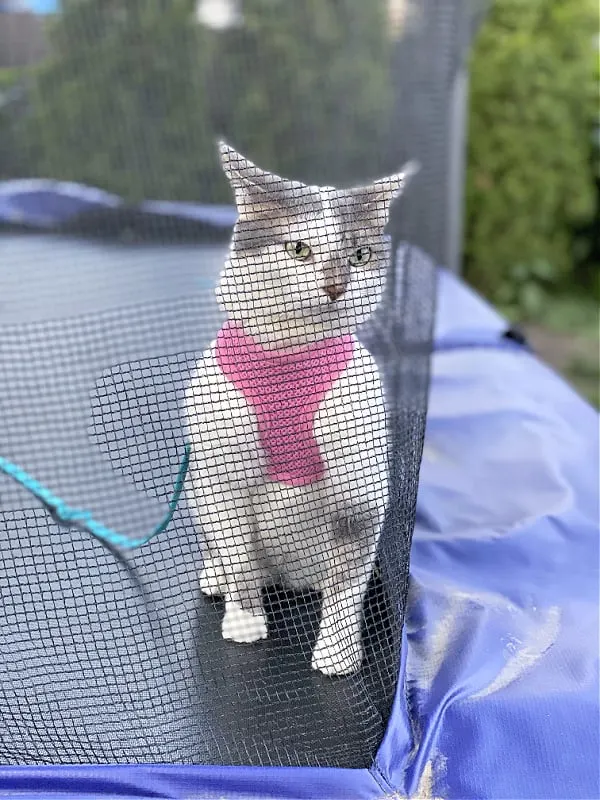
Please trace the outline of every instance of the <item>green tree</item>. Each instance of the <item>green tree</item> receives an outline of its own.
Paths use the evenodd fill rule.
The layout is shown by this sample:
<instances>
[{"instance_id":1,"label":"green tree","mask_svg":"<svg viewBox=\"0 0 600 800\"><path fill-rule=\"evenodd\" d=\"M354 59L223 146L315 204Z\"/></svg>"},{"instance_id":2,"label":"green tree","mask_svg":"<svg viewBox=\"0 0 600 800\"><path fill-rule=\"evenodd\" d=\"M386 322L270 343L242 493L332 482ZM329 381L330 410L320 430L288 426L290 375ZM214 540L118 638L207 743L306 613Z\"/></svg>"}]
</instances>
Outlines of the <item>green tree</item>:
<instances>
[{"instance_id":1,"label":"green tree","mask_svg":"<svg viewBox=\"0 0 600 800\"><path fill-rule=\"evenodd\" d=\"M467 277L479 288L498 302L514 300L515 284L535 286L542 282L553 285L570 280L574 262L572 230L593 216L595 203L594 176L592 168L593 128L597 111L598 91L594 37L597 32L597 0L496 0L477 42L472 59L472 93L470 119L465 255ZM528 292L535 306L536 289Z\"/></svg>"},{"instance_id":2,"label":"green tree","mask_svg":"<svg viewBox=\"0 0 600 800\"><path fill-rule=\"evenodd\" d=\"M123 195L132 202L143 197L204 201L230 199L230 193L217 165L215 139L222 135L266 167L306 180L339 184L369 178L385 169L391 93L389 70L389 43L385 22L386 0L307 0L299 3L280 0L245 0L243 26L223 33L207 30L194 19L195 0L68 0L51 32L52 55L36 76L23 143L37 174L89 183Z\"/></svg>"},{"instance_id":3,"label":"green tree","mask_svg":"<svg viewBox=\"0 0 600 800\"><path fill-rule=\"evenodd\" d=\"M318 183L342 184L372 178L386 166L391 105L390 60L391 41L386 31L386 0L308 0L289 2L282 0L246 0L243 5L244 25L220 35L211 56L212 116L215 127L254 160L269 168L302 180Z\"/></svg>"},{"instance_id":4,"label":"green tree","mask_svg":"<svg viewBox=\"0 0 600 800\"><path fill-rule=\"evenodd\" d=\"M0 69L0 181L23 176L22 154L19 145L17 131L17 122L24 106L24 94L23 77L19 69Z\"/></svg>"},{"instance_id":5,"label":"green tree","mask_svg":"<svg viewBox=\"0 0 600 800\"><path fill-rule=\"evenodd\" d=\"M83 182L121 194L131 201L148 198L204 201L215 199L207 194L207 184L217 171L216 152L205 108L202 29L194 22L194 0L70 0L66 0L62 13L51 31L52 56L40 69L31 98L32 107L26 127L26 142L38 175Z\"/></svg>"}]
</instances>

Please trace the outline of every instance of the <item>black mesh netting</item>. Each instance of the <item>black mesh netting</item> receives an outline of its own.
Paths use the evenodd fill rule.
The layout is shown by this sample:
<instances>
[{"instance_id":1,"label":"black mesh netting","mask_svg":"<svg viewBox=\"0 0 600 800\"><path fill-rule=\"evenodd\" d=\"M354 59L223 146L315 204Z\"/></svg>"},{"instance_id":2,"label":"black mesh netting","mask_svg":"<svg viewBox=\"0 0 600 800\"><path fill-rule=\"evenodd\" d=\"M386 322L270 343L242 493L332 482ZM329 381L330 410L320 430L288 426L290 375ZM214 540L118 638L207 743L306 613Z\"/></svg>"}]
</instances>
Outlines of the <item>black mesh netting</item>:
<instances>
[{"instance_id":1,"label":"black mesh netting","mask_svg":"<svg viewBox=\"0 0 600 800\"><path fill-rule=\"evenodd\" d=\"M43 57L0 96L0 179L0 191L0 532L0 763L186 762L219 764L369 766L382 739L396 689L412 530L425 422L436 269L420 250L400 242L400 233L439 215L439 187L447 185L446 167L431 175L433 139L421 130L429 200L417 190L418 211L399 171L401 152L412 158L412 126L404 143L393 133L393 111L405 102L392 76L398 48L433 30L449 31L436 0L420 11L414 3L362 2L309 3L235 2L66 0L45 41ZM224 136L264 167L304 183L263 172L223 145L220 168L215 139ZM169 522L167 513L189 453L184 489ZM227 26L206 20L219 4L230 7ZM114 537L141 539L162 529L141 547L122 547ZM240 216L232 236L233 196ZM71 183L39 183L40 176Z\"/></svg>"},{"instance_id":2,"label":"black mesh netting","mask_svg":"<svg viewBox=\"0 0 600 800\"><path fill-rule=\"evenodd\" d=\"M141 761L274 764L367 765L382 734L394 687L425 412L434 268L419 252L401 248L396 267L396 296L360 334L380 360L386 378L391 445L391 503L381 539L379 565L367 597L364 632L366 659L359 674L330 679L311 669L310 656L318 628L319 600L315 594L293 594L274 589L267 594L269 638L250 646L222 640L223 602L206 599L198 589L204 544L183 499L168 529L139 550L114 552L84 531L57 526L42 505L7 478L0 479L1 601L0 758L6 763ZM185 441L184 392L198 356L213 337L221 321L210 289L193 290L195 279L184 267L193 258L200 274L214 269L213 248L163 248L160 271L148 251L153 289L177 295L176 284L184 298L64 318L2 325L0 379L2 452L74 506L86 508L107 525L133 536L146 534L163 515L174 484ZM52 239L19 241L5 284L9 313L33 316L24 299L38 275L37 297L47 316L55 316L55 307L41 298L73 291L66 273L58 284L31 266L36 257L51 264L52 249L86 253L83 243ZM122 268L144 254L112 245L93 245L95 256ZM131 275L121 279L121 293L133 295L140 289ZM218 485L210 501L218 503ZM1 243L5 254L12 240Z\"/></svg>"}]
</instances>

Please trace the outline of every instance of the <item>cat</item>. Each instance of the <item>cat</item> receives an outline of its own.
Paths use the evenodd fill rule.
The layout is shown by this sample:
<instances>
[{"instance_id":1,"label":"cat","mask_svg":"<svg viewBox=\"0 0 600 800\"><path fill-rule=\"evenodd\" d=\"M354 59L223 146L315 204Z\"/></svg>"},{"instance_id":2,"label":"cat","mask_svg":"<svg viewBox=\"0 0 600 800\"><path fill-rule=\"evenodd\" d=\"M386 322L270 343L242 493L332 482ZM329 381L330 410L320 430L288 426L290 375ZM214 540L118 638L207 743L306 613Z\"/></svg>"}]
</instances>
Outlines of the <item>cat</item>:
<instances>
[{"instance_id":1,"label":"cat","mask_svg":"<svg viewBox=\"0 0 600 800\"><path fill-rule=\"evenodd\" d=\"M381 301L390 254L389 238L384 233L392 200L401 193L413 167L364 187L345 190L307 185L265 172L224 142L219 143L221 164L234 192L238 215L229 252L215 295L228 320L198 364L186 393L185 404L190 446L190 503L209 548L199 586L205 595L225 597L222 637L237 642L255 642L267 636L267 622L262 603L262 587L276 581L292 589L315 589L322 594L321 620L311 666L327 676L356 673L362 662L361 626L363 600L373 565L387 500L387 461L386 418L382 385L374 359L353 335Z\"/></svg>"}]
</instances>

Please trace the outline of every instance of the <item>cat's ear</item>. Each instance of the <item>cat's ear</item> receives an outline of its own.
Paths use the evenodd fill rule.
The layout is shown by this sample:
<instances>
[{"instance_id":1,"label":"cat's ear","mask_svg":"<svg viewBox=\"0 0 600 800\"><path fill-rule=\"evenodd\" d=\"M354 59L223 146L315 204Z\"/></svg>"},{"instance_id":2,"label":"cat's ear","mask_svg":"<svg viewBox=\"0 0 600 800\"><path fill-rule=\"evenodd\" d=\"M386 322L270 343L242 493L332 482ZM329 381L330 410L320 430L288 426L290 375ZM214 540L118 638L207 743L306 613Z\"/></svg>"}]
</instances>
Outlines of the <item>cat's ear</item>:
<instances>
[{"instance_id":1,"label":"cat's ear","mask_svg":"<svg viewBox=\"0 0 600 800\"><path fill-rule=\"evenodd\" d=\"M263 192L268 191L268 181L278 177L261 169L221 139L218 144L221 163L223 170L236 194L241 190Z\"/></svg>"},{"instance_id":2,"label":"cat's ear","mask_svg":"<svg viewBox=\"0 0 600 800\"><path fill-rule=\"evenodd\" d=\"M414 160L404 165L401 171L390 176L375 181L368 186L352 190L353 199L362 207L363 212L387 219L392 201L403 193L410 180L420 169L420 165Z\"/></svg>"},{"instance_id":3,"label":"cat's ear","mask_svg":"<svg viewBox=\"0 0 600 800\"><path fill-rule=\"evenodd\" d=\"M240 216L246 218L276 214L298 202L306 195L308 187L301 183L283 178L260 168L225 142L219 141L219 150L222 167L234 191L236 204Z\"/></svg>"}]
</instances>

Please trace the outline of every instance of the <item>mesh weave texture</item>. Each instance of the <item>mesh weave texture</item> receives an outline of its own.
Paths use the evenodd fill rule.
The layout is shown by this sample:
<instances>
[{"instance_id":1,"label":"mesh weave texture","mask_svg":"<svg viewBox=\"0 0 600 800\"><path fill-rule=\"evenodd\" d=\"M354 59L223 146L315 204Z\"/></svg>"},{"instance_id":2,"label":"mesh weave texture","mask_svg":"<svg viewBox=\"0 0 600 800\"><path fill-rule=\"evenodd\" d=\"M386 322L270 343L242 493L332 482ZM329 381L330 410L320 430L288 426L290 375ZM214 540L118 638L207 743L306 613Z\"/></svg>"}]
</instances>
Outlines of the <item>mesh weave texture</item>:
<instances>
[{"instance_id":1,"label":"mesh weave texture","mask_svg":"<svg viewBox=\"0 0 600 800\"><path fill-rule=\"evenodd\" d=\"M414 113L424 147L413 153L414 125L399 139L392 109L408 104L395 78L398 49L414 47L419 35L411 13L397 26L400 3L345 1L284 4L231 2L227 26L208 19L207 4L193 0L134 0L127 4L64 0L62 14L49 24L43 61L33 72L13 73L0 110L0 177L18 180L0 187L0 453L72 509L83 509L103 527L133 540L145 537L164 521L187 445L191 455L183 493L168 528L140 548L116 548L46 507L19 483L0 473L0 720L0 762L8 764L142 762L368 767L383 736L395 692L426 409L436 270L422 251L400 244L400 232L430 248L442 235L434 202L446 180L436 122ZM422 191L389 205L404 185L398 151L426 166ZM431 9L420 20L423 42L442 37L450 50L451 16ZM220 171L215 144L221 135L291 180L265 173L222 144ZM210 352L226 317L238 327L232 356ZM449 54L430 99L446 115ZM39 184L39 176L75 184ZM371 177L390 176L369 189Z\"/></svg>"},{"instance_id":2,"label":"mesh weave texture","mask_svg":"<svg viewBox=\"0 0 600 800\"><path fill-rule=\"evenodd\" d=\"M393 494L380 543L380 565L366 604L366 661L357 676L328 679L309 668L318 622L318 596L269 592L269 638L254 645L241 645L221 639L222 603L208 600L198 590L204 546L183 500L168 530L139 550L114 553L85 532L58 526L31 496L6 478L0 479L2 509L0 586L2 614L0 649L5 666L0 683L0 758L3 763L170 762L367 766L382 735L395 685L399 640L425 414L434 273L431 263L417 251L399 249L395 291L360 333L382 366L388 388ZM90 508L96 517L120 531L142 536L161 516L172 489L185 438L183 394L198 355L211 340L221 321L210 290L187 291L198 280L186 262L209 274L219 262L213 248L163 247L158 270L150 248L140 250L53 239L7 239L1 240L9 275L6 296L16 316L20 299L37 284L37 314L55 316L57 307L46 299L71 291L77 265L52 280L40 272L68 252L107 261L106 276L133 256L159 295L162 287L176 299L60 318L2 325L0 375L2 406L0 433L4 453L77 507ZM125 275L120 278L119 296L138 296L140 284Z\"/></svg>"}]
</instances>

